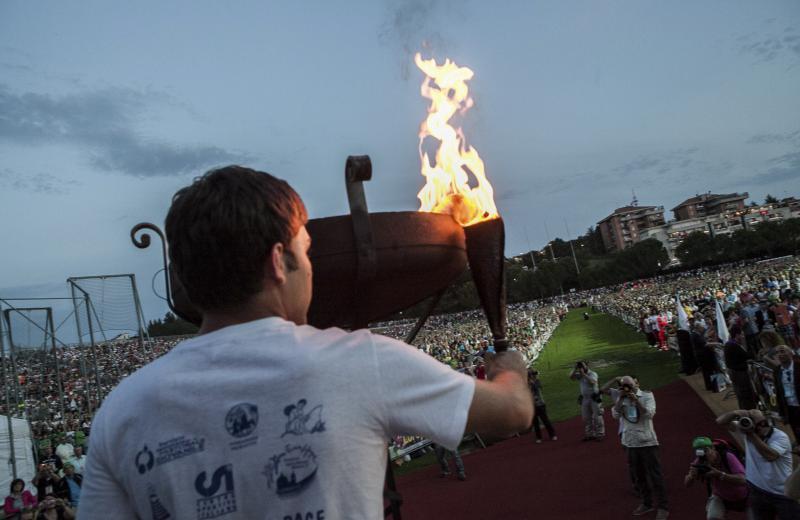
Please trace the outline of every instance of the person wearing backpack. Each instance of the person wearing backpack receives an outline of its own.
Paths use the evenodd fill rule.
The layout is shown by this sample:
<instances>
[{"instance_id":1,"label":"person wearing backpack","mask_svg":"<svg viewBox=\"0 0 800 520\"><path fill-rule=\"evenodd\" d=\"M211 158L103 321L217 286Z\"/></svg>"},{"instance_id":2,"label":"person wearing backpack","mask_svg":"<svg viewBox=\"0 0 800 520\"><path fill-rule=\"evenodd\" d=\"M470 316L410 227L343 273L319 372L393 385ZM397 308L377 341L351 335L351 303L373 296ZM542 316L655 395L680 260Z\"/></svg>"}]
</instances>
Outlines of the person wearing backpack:
<instances>
[{"instance_id":1,"label":"person wearing backpack","mask_svg":"<svg viewBox=\"0 0 800 520\"><path fill-rule=\"evenodd\" d=\"M695 457L690 466L684 482L687 487L698 481L706 483L708 493L708 499L706 503L706 520L724 520L728 511L744 511L747 504L748 490L745 475L745 469L742 463L731 447L726 441L718 439L713 441L708 437L696 437L691 445L695 452Z\"/></svg>"}]
</instances>

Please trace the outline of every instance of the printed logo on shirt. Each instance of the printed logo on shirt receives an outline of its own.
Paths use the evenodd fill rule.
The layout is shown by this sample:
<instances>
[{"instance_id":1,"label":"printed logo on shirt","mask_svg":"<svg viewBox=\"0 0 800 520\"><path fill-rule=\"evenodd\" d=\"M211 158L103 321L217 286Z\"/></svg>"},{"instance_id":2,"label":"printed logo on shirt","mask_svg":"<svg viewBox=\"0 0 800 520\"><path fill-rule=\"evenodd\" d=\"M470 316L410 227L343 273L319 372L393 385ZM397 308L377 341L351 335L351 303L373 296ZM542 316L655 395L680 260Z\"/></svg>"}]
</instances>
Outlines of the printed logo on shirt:
<instances>
[{"instance_id":1,"label":"printed logo on shirt","mask_svg":"<svg viewBox=\"0 0 800 520\"><path fill-rule=\"evenodd\" d=\"M227 414L225 420L225 427L229 434L239 440L229 443L232 449L237 450L257 443L258 437L255 433L259 418L258 413L258 407L250 403L239 403L230 409Z\"/></svg>"},{"instance_id":2,"label":"printed logo on shirt","mask_svg":"<svg viewBox=\"0 0 800 520\"><path fill-rule=\"evenodd\" d=\"M171 516L167 509L160 501L155 490L155 488L152 484L148 484L147 488L149 501L153 520L168 520Z\"/></svg>"},{"instance_id":3,"label":"printed logo on shirt","mask_svg":"<svg viewBox=\"0 0 800 520\"><path fill-rule=\"evenodd\" d=\"M155 456L146 444L136 455L135 462L137 469L140 474L144 474L153 468L190 455L204 451L205 438L189 438L185 436L178 436L167 441L159 442Z\"/></svg>"},{"instance_id":4,"label":"printed logo on shirt","mask_svg":"<svg viewBox=\"0 0 800 520\"><path fill-rule=\"evenodd\" d=\"M236 512L236 500L234 491L233 472L231 464L225 464L216 469L211 478L211 482L207 485L207 475L206 470L197 475L194 483L196 492L204 498L197 499L197 516L198 520L212 519L229 513Z\"/></svg>"},{"instance_id":5,"label":"printed logo on shirt","mask_svg":"<svg viewBox=\"0 0 800 520\"><path fill-rule=\"evenodd\" d=\"M155 461L154 455L149 449L147 445L144 445L143 449L138 452L135 458L135 464L137 469L140 474L143 474L149 471L153 468Z\"/></svg>"},{"instance_id":6,"label":"printed logo on shirt","mask_svg":"<svg viewBox=\"0 0 800 520\"><path fill-rule=\"evenodd\" d=\"M318 467L315 454L308 445L302 446L295 446L287 445L284 452L271 457L263 473L267 479L268 489L274 489L279 497L286 497L295 495L306 489L315 479Z\"/></svg>"},{"instance_id":7,"label":"printed logo on shirt","mask_svg":"<svg viewBox=\"0 0 800 520\"><path fill-rule=\"evenodd\" d=\"M185 436L178 436L167 441L159 443L157 450L156 465L159 466L178 459L197 453L204 452L205 438L189 438Z\"/></svg>"},{"instance_id":8,"label":"printed logo on shirt","mask_svg":"<svg viewBox=\"0 0 800 520\"><path fill-rule=\"evenodd\" d=\"M307 399L301 399L295 404L288 405L284 409L284 414L287 418L287 421L284 432L280 438L290 434L295 435L311 434L325 431L325 424L322 420L322 415L323 405L317 405L307 412L304 410L307 403Z\"/></svg>"}]
</instances>

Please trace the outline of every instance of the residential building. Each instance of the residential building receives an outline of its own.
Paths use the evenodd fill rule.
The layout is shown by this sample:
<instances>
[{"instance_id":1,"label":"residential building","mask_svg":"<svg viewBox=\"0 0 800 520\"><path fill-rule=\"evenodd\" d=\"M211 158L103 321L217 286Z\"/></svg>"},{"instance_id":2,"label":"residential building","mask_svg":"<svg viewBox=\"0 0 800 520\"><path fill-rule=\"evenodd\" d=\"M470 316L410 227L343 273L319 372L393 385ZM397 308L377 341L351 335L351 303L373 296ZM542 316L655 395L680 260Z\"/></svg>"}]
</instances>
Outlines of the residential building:
<instances>
[{"instance_id":1,"label":"residential building","mask_svg":"<svg viewBox=\"0 0 800 520\"><path fill-rule=\"evenodd\" d=\"M780 221L793 218L800 218L800 204L795 200L784 199L781 203L747 207L740 210L722 214L713 214L709 216L678 220L674 220L660 226L648 228L640 233L640 240L655 238L663 244L669 256L671 265L678 264L676 249L686 236L693 232L700 231L713 236L728 235L743 229L751 229L763 222L772 221Z\"/></svg>"},{"instance_id":2,"label":"residential building","mask_svg":"<svg viewBox=\"0 0 800 520\"><path fill-rule=\"evenodd\" d=\"M709 193L695 196L687 199L672 209L675 219L680 221L738 211L744 210L744 202L750 195L746 192L742 194L737 193L725 194L713 194Z\"/></svg>"},{"instance_id":3,"label":"residential building","mask_svg":"<svg viewBox=\"0 0 800 520\"><path fill-rule=\"evenodd\" d=\"M639 241L642 230L665 224L663 213L663 206L642 206L632 205L618 208L610 215L597 223L599 228L605 249L609 252L624 250Z\"/></svg>"}]
</instances>

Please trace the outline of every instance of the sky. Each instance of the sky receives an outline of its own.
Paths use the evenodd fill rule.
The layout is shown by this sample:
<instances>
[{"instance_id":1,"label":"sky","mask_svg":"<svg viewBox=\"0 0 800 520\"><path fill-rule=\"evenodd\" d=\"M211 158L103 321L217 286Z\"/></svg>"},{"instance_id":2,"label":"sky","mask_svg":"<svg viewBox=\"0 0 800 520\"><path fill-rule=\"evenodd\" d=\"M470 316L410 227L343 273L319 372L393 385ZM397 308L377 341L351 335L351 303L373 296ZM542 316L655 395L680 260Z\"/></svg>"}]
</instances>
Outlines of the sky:
<instances>
[{"instance_id":1,"label":"sky","mask_svg":"<svg viewBox=\"0 0 800 520\"><path fill-rule=\"evenodd\" d=\"M212 167L236 163L267 171L290 182L305 200L311 219L348 213L343 170L347 155L371 155L374 175L365 187L370 211L417 210L421 184L417 134L428 105L419 90L424 75L412 64L415 52L442 62L446 57L475 71L469 84L474 107L460 120L468 143L479 151L506 226L508 256L543 247L550 238L579 234L636 196L641 205L663 205L666 212L686 198L702 192L748 192L753 200L800 194L800 1L643 1L323 1L90 1L79 2L4 0L0 10L0 298L68 296L67 277L135 273L146 320L161 317L167 308L151 287L159 288L160 251L135 249L128 238L132 226L145 220L162 226L173 192Z\"/></svg>"}]
</instances>

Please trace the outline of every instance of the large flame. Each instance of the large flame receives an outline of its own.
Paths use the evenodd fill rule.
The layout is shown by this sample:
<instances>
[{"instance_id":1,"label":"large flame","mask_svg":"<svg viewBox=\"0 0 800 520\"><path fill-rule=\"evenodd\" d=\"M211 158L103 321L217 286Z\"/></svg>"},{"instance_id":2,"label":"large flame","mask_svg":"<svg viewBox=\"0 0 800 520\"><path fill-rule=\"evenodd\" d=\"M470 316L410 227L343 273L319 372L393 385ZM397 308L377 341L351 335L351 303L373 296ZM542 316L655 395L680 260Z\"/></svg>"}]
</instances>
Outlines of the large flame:
<instances>
[{"instance_id":1,"label":"large flame","mask_svg":"<svg viewBox=\"0 0 800 520\"><path fill-rule=\"evenodd\" d=\"M427 118L421 125L419 136L420 141L419 148L422 174L428 181L418 194L421 204L420 211L451 214L463 227L499 217L493 198L493 190L484 173L484 164L476 149L467 145L461 128L453 128L448 122L457 112L464 113L473 106L473 100L469 97L466 82L473 77L473 71L465 67L459 67L448 59L439 67L433 59L424 61L418 52L415 56L415 64L427 75L421 86L421 95L431 100ZM429 136L439 142L433 165L422 145ZM470 174L478 185L470 187Z\"/></svg>"}]
</instances>

